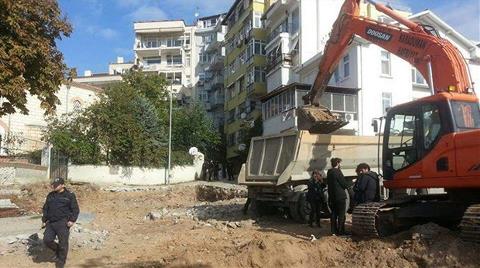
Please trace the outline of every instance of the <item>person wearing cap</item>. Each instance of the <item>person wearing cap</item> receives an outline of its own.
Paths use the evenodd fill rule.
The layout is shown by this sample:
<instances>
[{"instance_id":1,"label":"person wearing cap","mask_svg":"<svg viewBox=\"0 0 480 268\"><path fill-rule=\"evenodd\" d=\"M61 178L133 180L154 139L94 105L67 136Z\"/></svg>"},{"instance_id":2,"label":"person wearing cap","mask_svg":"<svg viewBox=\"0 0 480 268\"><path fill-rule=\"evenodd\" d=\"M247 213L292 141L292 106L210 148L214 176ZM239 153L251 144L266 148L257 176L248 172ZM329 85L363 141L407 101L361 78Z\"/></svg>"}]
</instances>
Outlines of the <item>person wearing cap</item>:
<instances>
[{"instance_id":1,"label":"person wearing cap","mask_svg":"<svg viewBox=\"0 0 480 268\"><path fill-rule=\"evenodd\" d=\"M51 185L53 190L47 195L43 210L42 225L45 229L43 240L46 246L53 250L55 253L55 260L58 267L63 267L65 264L67 256L69 243L69 231L76 221L79 214L79 209L75 194L64 187L66 186L63 178L55 178ZM55 237L58 237L58 243L55 242Z\"/></svg>"}]
</instances>

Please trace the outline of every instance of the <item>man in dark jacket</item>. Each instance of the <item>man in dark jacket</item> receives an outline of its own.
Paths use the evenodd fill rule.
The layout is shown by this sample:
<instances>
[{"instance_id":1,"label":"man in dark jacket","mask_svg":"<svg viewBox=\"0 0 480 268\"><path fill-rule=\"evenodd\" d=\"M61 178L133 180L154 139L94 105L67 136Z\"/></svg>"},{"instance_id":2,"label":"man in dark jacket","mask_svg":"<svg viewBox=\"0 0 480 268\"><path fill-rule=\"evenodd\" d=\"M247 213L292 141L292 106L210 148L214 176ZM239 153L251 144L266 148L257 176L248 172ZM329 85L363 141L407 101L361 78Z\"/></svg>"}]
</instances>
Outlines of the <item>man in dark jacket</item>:
<instances>
[{"instance_id":1,"label":"man in dark jacket","mask_svg":"<svg viewBox=\"0 0 480 268\"><path fill-rule=\"evenodd\" d=\"M48 194L43 208L42 227L46 227L43 240L46 246L55 251L56 257L56 267L64 267L66 261L68 250L69 229L73 226L77 219L79 214L79 209L75 194L66 189L62 178L55 178L52 184L53 191ZM55 237L58 237L58 243L55 242Z\"/></svg>"},{"instance_id":2,"label":"man in dark jacket","mask_svg":"<svg viewBox=\"0 0 480 268\"><path fill-rule=\"evenodd\" d=\"M331 218L331 230L332 234L337 235L345 235L345 226L347 198L347 194L346 190L351 186L349 182L345 179L343 174L341 170L341 158L331 158L331 164L332 168L328 170L327 175L328 194L329 204L332 211Z\"/></svg>"},{"instance_id":3,"label":"man in dark jacket","mask_svg":"<svg viewBox=\"0 0 480 268\"><path fill-rule=\"evenodd\" d=\"M312 176L308 183L307 182L308 189L306 197L308 202L309 202L311 207L311 211L309 217L309 223L310 227L313 227L313 223L314 219L319 228L321 227L320 222L320 215L323 204L323 189L327 186L323 183L323 179L321 173L317 170L312 171Z\"/></svg>"},{"instance_id":4,"label":"man in dark jacket","mask_svg":"<svg viewBox=\"0 0 480 268\"><path fill-rule=\"evenodd\" d=\"M357 166L356 171L358 175L357 181L355 182L354 191L354 197L356 205L368 202L376 202L380 201L379 194L379 180L378 175L374 172L370 170L370 166L366 163L362 163Z\"/></svg>"}]
</instances>

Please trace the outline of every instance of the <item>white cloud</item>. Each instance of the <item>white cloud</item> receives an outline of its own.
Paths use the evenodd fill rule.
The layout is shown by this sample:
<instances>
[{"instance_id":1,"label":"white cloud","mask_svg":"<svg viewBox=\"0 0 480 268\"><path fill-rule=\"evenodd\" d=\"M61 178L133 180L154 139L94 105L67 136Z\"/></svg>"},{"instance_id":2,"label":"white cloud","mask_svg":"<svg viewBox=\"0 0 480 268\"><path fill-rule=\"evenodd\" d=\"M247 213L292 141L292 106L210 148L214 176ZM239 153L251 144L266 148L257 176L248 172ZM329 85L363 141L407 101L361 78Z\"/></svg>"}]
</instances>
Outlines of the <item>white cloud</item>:
<instances>
[{"instance_id":1,"label":"white cloud","mask_svg":"<svg viewBox=\"0 0 480 268\"><path fill-rule=\"evenodd\" d=\"M138 0L115 0L116 4L121 7L123 8L130 7L138 6L145 2L146 1Z\"/></svg>"},{"instance_id":2,"label":"white cloud","mask_svg":"<svg viewBox=\"0 0 480 268\"><path fill-rule=\"evenodd\" d=\"M119 34L117 31L111 28L105 27L107 28L98 27L100 26L91 25L86 27L86 32L94 36L103 38L108 40L115 39Z\"/></svg>"},{"instance_id":3,"label":"white cloud","mask_svg":"<svg viewBox=\"0 0 480 268\"><path fill-rule=\"evenodd\" d=\"M475 40L480 40L480 1L476 0L466 0L464 1L450 1L446 4L432 9L432 11L448 24L460 33L464 34L467 38Z\"/></svg>"},{"instance_id":4,"label":"white cloud","mask_svg":"<svg viewBox=\"0 0 480 268\"><path fill-rule=\"evenodd\" d=\"M137 8L131 13L129 15L130 18L134 20L163 20L168 18L167 14L160 8L155 6L144 5Z\"/></svg>"}]
</instances>

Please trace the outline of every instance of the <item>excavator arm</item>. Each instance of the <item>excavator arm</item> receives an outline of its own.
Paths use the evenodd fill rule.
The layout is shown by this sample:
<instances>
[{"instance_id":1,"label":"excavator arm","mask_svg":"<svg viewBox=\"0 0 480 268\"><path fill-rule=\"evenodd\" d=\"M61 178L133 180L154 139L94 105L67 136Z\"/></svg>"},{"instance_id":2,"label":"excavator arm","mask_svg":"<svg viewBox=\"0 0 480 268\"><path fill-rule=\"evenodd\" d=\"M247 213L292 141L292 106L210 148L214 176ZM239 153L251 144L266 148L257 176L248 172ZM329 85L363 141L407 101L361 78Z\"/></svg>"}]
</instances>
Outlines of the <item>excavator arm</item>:
<instances>
[{"instance_id":1,"label":"excavator arm","mask_svg":"<svg viewBox=\"0 0 480 268\"><path fill-rule=\"evenodd\" d=\"M319 66L319 70L311 90L303 97L308 109L319 106L320 99L339 61L356 35L361 37L404 59L417 68L422 75L427 78L428 83L435 93L446 92L468 93L471 88L468 72L465 61L459 50L447 40L440 37L433 30L409 20L403 17L387 7L371 0L366 0L374 5L376 9L387 15L406 27L397 26L386 24L360 16L360 0L346 0L343 5L330 33L330 38L325 47ZM316 125L312 122L309 126Z\"/></svg>"}]
</instances>

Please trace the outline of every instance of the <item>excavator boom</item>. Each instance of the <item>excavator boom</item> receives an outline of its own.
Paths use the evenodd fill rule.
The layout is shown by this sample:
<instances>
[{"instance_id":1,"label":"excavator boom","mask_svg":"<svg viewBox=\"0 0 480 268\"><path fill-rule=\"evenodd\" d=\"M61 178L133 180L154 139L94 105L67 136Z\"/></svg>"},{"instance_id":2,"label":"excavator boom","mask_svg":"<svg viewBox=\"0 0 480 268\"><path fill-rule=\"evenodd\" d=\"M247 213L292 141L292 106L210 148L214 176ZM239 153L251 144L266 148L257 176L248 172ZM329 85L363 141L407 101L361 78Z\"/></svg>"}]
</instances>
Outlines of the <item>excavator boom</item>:
<instances>
[{"instance_id":1,"label":"excavator boom","mask_svg":"<svg viewBox=\"0 0 480 268\"><path fill-rule=\"evenodd\" d=\"M343 5L330 33L330 38L325 47L319 66L319 70L311 90L304 98L307 110L312 110L312 107L318 107L323 93L339 61L356 35L400 57L416 67L427 80L434 93L447 92L470 93L471 85L465 61L458 49L447 40L439 37L434 31L403 17L382 4L369 0L377 9L397 21L405 27L382 23L359 15L360 6L360 0L346 0ZM313 133L318 133L319 123L326 124L323 122L312 122L301 124L300 128L308 130ZM300 122L304 122L309 119L302 116ZM342 127L341 123L336 125ZM325 109L320 109L325 113ZM301 128L306 126L311 128Z\"/></svg>"}]
</instances>

